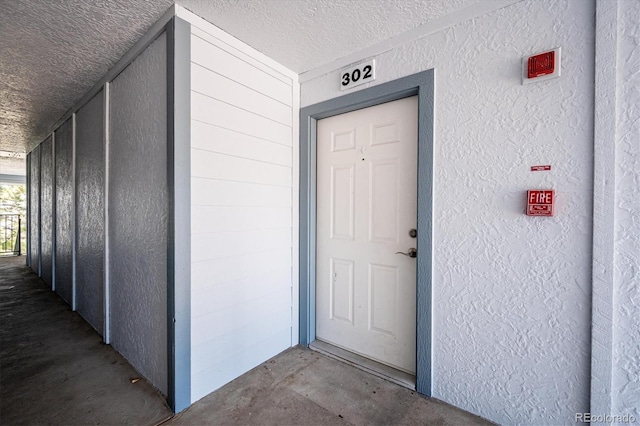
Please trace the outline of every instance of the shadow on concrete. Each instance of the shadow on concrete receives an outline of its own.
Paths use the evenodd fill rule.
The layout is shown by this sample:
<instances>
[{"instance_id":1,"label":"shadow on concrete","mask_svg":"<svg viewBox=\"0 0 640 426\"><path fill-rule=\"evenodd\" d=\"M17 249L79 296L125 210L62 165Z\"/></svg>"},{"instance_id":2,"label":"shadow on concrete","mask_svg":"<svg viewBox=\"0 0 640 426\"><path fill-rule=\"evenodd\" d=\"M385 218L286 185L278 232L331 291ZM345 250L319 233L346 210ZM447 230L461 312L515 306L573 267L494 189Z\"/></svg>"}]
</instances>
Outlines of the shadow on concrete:
<instances>
[{"instance_id":1,"label":"shadow on concrete","mask_svg":"<svg viewBox=\"0 0 640 426\"><path fill-rule=\"evenodd\" d=\"M490 422L440 401L428 398L349 365L308 349L297 347L287 350L205 397L174 417L161 394L144 379L131 383L139 375L120 354L107 345L93 329L24 264L24 257L0 258L0 424L111 425L272 425L337 425L360 424L383 425L486 425Z\"/></svg>"},{"instance_id":2,"label":"shadow on concrete","mask_svg":"<svg viewBox=\"0 0 640 426\"><path fill-rule=\"evenodd\" d=\"M488 421L438 400L427 398L401 386L309 349L296 347L287 350L205 397L169 421L173 425L402 425L491 425Z\"/></svg>"},{"instance_id":3,"label":"shadow on concrete","mask_svg":"<svg viewBox=\"0 0 640 426\"><path fill-rule=\"evenodd\" d=\"M124 358L109 346L104 344L99 334L52 291L50 287L27 267L23 257L0 257L0 425L27 424L88 425L92 424L153 425L163 422L172 415L162 395L144 378L132 384L132 379L141 377Z\"/></svg>"}]
</instances>

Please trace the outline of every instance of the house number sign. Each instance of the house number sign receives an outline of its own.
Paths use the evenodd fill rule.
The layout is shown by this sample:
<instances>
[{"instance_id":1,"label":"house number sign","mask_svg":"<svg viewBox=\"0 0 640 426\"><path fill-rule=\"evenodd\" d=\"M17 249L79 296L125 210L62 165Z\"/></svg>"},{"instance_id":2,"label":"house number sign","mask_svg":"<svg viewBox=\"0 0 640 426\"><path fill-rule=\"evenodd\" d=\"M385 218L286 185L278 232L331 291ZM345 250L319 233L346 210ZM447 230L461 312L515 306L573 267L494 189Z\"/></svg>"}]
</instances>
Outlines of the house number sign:
<instances>
[{"instance_id":1,"label":"house number sign","mask_svg":"<svg viewBox=\"0 0 640 426\"><path fill-rule=\"evenodd\" d=\"M346 90L359 85L370 82L375 80L375 59L370 60L348 68L341 70L340 75L340 84L341 90Z\"/></svg>"}]
</instances>

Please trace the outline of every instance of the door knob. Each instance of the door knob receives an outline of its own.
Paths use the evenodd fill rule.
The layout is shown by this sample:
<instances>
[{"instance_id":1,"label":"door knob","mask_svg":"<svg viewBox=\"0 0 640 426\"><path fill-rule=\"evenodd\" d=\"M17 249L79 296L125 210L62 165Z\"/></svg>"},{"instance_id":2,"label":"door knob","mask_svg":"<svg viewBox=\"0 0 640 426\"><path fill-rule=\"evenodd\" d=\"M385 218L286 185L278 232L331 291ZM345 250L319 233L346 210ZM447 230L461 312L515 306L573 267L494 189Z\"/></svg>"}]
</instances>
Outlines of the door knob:
<instances>
[{"instance_id":1,"label":"door knob","mask_svg":"<svg viewBox=\"0 0 640 426\"><path fill-rule=\"evenodd\" d=\"M394 254L401 254L412 258L416 258L417 256L417 250L414 248L410 248L406 253L404 252L397 252Z\"/></svg>"}]
</instances>

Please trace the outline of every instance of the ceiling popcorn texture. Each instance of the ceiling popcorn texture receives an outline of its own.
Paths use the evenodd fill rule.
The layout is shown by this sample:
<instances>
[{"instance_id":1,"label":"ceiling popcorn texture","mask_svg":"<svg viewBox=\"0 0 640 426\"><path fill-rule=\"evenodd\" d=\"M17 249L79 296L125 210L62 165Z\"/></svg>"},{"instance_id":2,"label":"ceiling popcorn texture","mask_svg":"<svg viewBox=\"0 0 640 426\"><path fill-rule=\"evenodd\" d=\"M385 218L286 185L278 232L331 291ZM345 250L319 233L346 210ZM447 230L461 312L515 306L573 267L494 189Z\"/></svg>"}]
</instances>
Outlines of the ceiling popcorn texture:
<instances>
[{"instance_id":1,"label":"ceiling popcorn texture","mask_svg":"<svg viewBox=\"0 0 640 426\"><path fill-rule=\"evenodd\" d=\"M26 153L44 139L58 120L115 64L172 4L173 0L63 0L57 1L26 0L22 1L0 1L0 150ZM417 27L429 21L474 4L479 0L209 0L183 0L179 4L296 72L301 73ZM9 169L0 157L0 169Z\"/></svg>"},{"instance_id":2,"label":"ceiling popcorn texture","mask_svg":"<svg viewBox=\"0 0 640 426\"><path fill-rule=\"evenodd\" d=\"M478 2L478 0L287 0L240 1L182 0L177 3L299 74L317 67L415 28L427 22L449 14Z\"/></svg>"},{"instance_id":3,"label":"ceiling popcorn texture","mask_svg":"<svg viewBox=\"0 0 640 426\"><path fill-rule=\"evenodd\" d=\"M4 151L0 150L0 174L15 175L23 175L25 171L25 164L26 154L18 152Z\"/></svg>"},{"instance_id":4,"label":"ceiling popcorn texture","mask_svg":"<svg viewBox=\"0 0 640 426\"><path fill-rule=\"evenodd\" d=\"M91 88L172 4L172 0L139 1L119 0L64 0L60 1L29 0L25 1L0 1L0 150L24 152L41 142L51 130L51 126Z\"/></svg>"}]
</instances>

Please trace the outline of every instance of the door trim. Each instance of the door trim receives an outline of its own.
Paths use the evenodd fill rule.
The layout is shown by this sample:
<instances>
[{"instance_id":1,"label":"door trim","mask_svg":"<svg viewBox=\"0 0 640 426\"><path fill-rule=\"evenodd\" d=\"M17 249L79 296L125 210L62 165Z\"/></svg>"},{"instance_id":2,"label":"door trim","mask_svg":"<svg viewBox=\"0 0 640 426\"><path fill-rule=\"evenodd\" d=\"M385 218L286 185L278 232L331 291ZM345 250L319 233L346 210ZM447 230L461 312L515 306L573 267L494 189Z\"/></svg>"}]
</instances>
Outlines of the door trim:
<instances>
[{"instance_id":1,"label":"door trim","mask_svg":"<svg viewBox=\"0 0 640 426\"><path fill-rule=\"evenodd\" d=\"M316 145L317 120L411 96L418 95L418 219L417 247L420 254L417 259L416 300L416 391L430 397L432 393L432 266L433 172L434 113L435 101L435 70L431 69L415 74L300 109L300 121L299 244L299 326L299 340L301 345L308 347L315 339L315 312L316 210Z\"/></svg>"}]
</instances>

